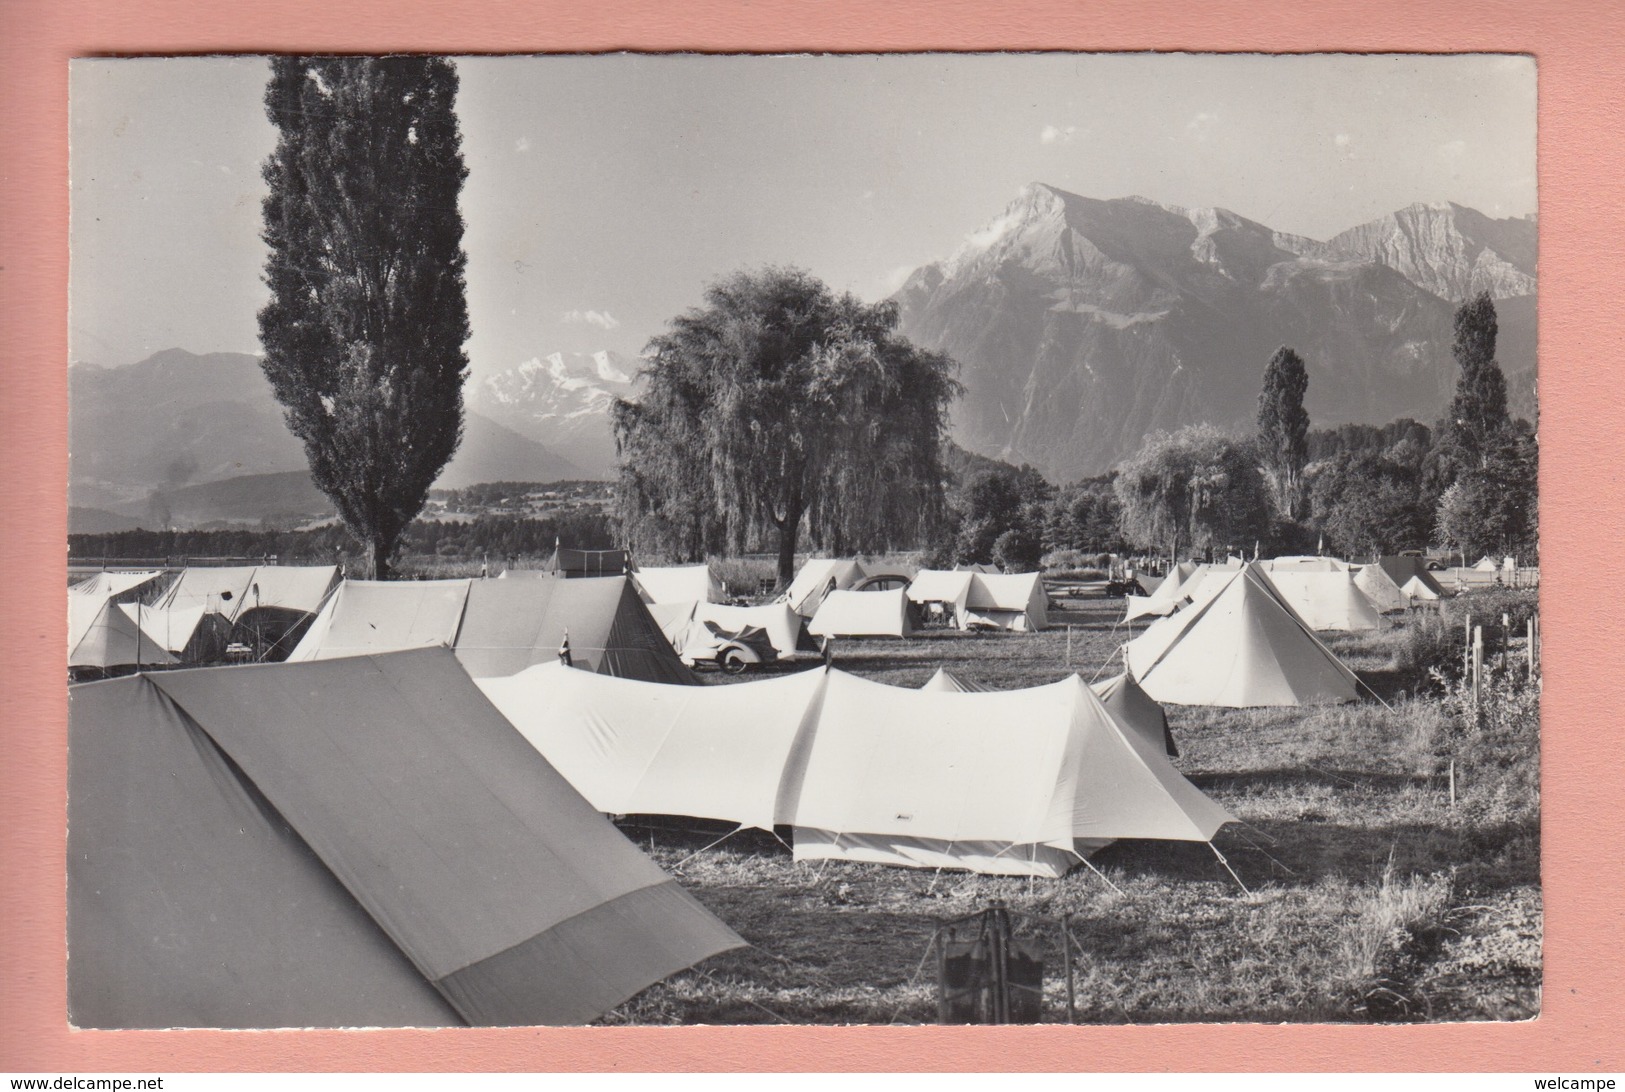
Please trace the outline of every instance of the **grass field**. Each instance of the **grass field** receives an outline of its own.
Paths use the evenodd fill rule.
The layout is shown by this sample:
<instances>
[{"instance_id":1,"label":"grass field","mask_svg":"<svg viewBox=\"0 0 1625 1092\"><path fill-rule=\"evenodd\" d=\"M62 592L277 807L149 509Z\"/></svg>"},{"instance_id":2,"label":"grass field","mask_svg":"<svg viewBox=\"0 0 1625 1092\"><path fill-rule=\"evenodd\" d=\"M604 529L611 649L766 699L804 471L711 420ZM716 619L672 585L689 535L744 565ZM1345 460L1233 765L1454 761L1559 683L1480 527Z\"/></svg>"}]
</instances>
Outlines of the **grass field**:
<instances>
[{"instance_id":1,"label":"grass field","mask_svg":"<svg viewBox=\"0 0 1625 1092\"><path fill-rule=\"evenodd\" d=\"M1436 682L1424 694L1401 656L1410 622L1380 635L1336 635L1327 641L1383 698L1296 711L1168 707L1185 774L1239 818L1214 840L1239 882L1205 844L1129 841L1110 845L1062 880L991 877L840 862L796 863L774 835L744 832L712 846L728 829L695 822L624 824L622 829L753 946L714 959L641 993L605 1018L606 1023L924 1023L936 1017L934 934L939 924L1004 900L1015 915L1018 938L1044 961L1044 1021L1067 1020L1062 929L1069 931L1074 955L1074 1016L1079 1022L1518 1020L1539 1013L1542 922L1539 881L1538 692L1509 670L1472 716ZM1122 639L1120 600L1067 601L1043 634L927 635L907 640L840 641L836 666L883 682L917 687L939 667L998 690L1047 683L1074 669L1086 678L1113 673Z\"/></svg>"}]
</instances>

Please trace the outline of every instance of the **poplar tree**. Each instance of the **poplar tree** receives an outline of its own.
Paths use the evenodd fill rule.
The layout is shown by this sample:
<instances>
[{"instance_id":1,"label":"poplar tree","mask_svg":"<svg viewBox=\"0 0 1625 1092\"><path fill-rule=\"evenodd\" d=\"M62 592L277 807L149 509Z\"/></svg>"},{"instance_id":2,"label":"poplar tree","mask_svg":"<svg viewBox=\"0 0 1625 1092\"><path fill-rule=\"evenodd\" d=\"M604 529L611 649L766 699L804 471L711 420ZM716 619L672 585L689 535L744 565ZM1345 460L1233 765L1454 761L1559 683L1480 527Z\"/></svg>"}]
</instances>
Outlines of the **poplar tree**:
<instances>
[{"instance_id":1,"label":"poplar tree","mask_svg":"<svg viewBox=\"0 0 1625 1092\"><path fill-rule=\"evenodd\" d=\"M444 58L275 56L264 104L279 140L262 171L270 190L263 203L264 239L269 248L265 275L272 299L258 314L265 371L291 431L303 441L313 481L334 503L342 521L363 547L368 577L386 578L401 534L424 505L429 488L453 455L461 439L468 327L459 193L466 174L454 106L458 83L454 67Z\"/></svg>"},{"instance_id":2,"label":"poplar tree","mask_svg":"<svg viewBox=\"0 0 1625 1092\"><path fill-rule=\"evenodd\" d=\"M1266 474L1273 483L1274 498L1278 512L1287 519L1295 519L1301 496L1301 476L1307 460L1307 436L1310 420L1303 404L1309 381L1304 363L1293 349L1283 346L1276 351L1267 365L1259 398L1258 421L1258 445Z\"/></svg>"},{"instance_id":3,"label":"poplar tree","mask_svg":"<svg viewBox=\"0 0 1625 1092\"><path fill-rule=\"evenodd\" d=\"M1505 377L1495 358L1498 324L1495 306L1487 291L1460 305L1454 316L1453 355L1460 369L1457 386L1440 431L1442 440L1451 452L1458 471L1485 468L1502 432L1510 426Z\"/></svg>"}]
</instances>

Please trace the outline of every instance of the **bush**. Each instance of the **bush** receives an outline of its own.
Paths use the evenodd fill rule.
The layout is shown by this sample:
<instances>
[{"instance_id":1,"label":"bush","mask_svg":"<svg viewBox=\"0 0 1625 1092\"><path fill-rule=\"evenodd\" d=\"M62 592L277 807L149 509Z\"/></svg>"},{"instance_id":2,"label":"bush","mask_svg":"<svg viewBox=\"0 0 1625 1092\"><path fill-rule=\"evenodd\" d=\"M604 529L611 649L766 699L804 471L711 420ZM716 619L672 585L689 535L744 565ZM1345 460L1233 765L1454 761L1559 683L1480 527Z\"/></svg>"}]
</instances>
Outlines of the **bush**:
<instances>
[{"instance_id":1,"label":"bush","mask_svg":"<svg viewBox=\"0 0 1625 1092\"><path fill-rule=\"evenodd\" d=\"M1465 635L1461 627L1451 622L1447 615L1432 611L1418 614L1403 630L1394 658L1394 667L1403 680L1405 688L1418 692L1428 688L1430 679L1449 684L1460 678L1464 668Z\"/></svg>"},{"instance_id":2,"label":"bush","mask_svg":"<svg viewBox=\"0 0 1625 1092\"><path fill-rule=\"evenodd\" d=\"M993 545L992 560L1008 573L1032 572L1038 568L1042 554L1041 546L1036 536L1022 528L1012 528L999 535Z\"/></svg>"},{"instance_id":3,"label":"bush","mask_svg":"<svg viewBox=\"0 0 1625 1092\"><path fill-rule=\"evenodd\" d=\"M1084 568L1086 563L1085 555L1081 551L1074 549L1058 549L1043 555L1039 563L1044 570L1074 570Z\"/></svg>"}]
</instances>

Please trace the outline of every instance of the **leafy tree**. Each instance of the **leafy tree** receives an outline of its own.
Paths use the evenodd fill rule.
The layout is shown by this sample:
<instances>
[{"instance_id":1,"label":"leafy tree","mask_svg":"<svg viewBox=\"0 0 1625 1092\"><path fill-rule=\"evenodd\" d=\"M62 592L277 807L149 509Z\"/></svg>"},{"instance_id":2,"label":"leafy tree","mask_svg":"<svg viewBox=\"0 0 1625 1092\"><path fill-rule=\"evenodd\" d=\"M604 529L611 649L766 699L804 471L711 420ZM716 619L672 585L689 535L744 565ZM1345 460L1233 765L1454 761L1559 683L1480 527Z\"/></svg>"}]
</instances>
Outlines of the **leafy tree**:
<instances>
[{"instance_id":1,"label":"leafy tree","mask_svg":"<svg viewBox=\"0 0 1625 1092\"><path fill-rule=\"evenodd\" d=\"M1301 357L1291 348L1283 346L1276 351L1267 365L1259 398L1258 421L1258 446L1265 474L1273 486L1273 498L1278 512L1289 519L1295 517L1300 499L1300 478L1307 460L1307 438L1309 418L1304 406L1304 397L1308 387L1307 371Z\"/></svg>"},{"instance_id":2,"label":"leafy tree","mask_svg":"<svg viewBox=\"0 0 1625 1092\"><path fill-rule=\"evenodd\" d=\"M957 561L983 563L995 560L994 547L1001 537L1012 531L1020 531L1020 537L1011 542L1033 542L1032 556L1035 560L1042 552L1041 544L1043 529L1049 518L1049 507L1055 488L1030 466L1011 467L1006 463L971 472L952 501L958 528L955 553Z\"/></svg>"},{"instance_id":3,"label":"leafy tree","mask_svg":"<svg viewBox=\"0 0 1625 1092\"><path fill-rule=\"evenodd\" d=\"M1171 558L1178 558L1181 544L1197 549L1245 548L1267 532L1269 511L1267 488L1251 445L1235 441L1208 424L1188 426L1171 435L1160 431L1147 437L1139 451L1121 464L1113 487L1120 505L1123 536L1132 542L1151 549L1166 549Z\"/></svg>"},{"instance_id":4,"label":"leafy tree","mask_svg":"<svg viewBox=\"0 0 1625 1092\"><path fill-rule=\"evenodd\" d=\"M1119 531L1120 506L1113 488L1113 476L1109 475L1070 483L1057 493L1045 526L1043 543L1045 550L1116 551L1126 546Z\"/></svg>"},{"instance_id":5,"label":"leafy tree","mask_svg":"<svg viewBox=\"0 0 1625 1092\"><path fill-rule=\"evenodd\" d=\"M1392 553L1403 549L1425 547L1432 528L1432 510L1419 499L1417 471L1373 452L1347 452L1312 467L1308 480L1312 524L1326 536L1333 551L1345 556Z\"/></svg>"},{"instance_id":6,"label":"leafy tree","mask_svg":"<svg viewBox=\"0 0 1625 1092\"><path fill-rule=\"evenodd\" d=\"M1437 508L1436 533L1440 540L1468 555L1487 553L1532 559L1538 554L1537 481L1537 447L1533 430L1523 421L1498 432L1486 451L1484 469L1466 471L1442 495Z\"/></svg>"},{"instance_id":7,"label":"leafy tree","mask_svg":"<svg viewBox=\"0 0 1625 1092\"><path fill-rule=\"evenodd\" d=\"M992 560L1004 571L1014 573L1035 571L1039 568L1043 550L1039 538L1026 526L1018 526L1005 531L994 542L991 552Z\"/></svg>"},{"instance_id":8,"label":"leafy tree","mask_svg":"<svg viewBox=\"0 0 1625 1092\"><path fill-rule=\"evenodd\" d=\"M342 521L363 547L367 575L385 578L402 532L424 505L429 488L460 444L468 325L458 196L465 174L454 104L459 80L450 61L428 57L320 57L276 56L264 105L280 136L262 171L271 191L262 203L271 301L258 313L265 371L291 431L303 441L314 481L335 503Z\"/></svg>"},{"instance_id":9,"label":"leafy tree","mask_svg":"<svg viewBox=\"0 0 1625 1092\"><path fill-rule=\"evenodd\" d=\"M614 426L620 455L618 517L629 546L638 551L692 557L725 547L739 550L776 538L779 580L788 584L803 529L817 546L837 552L879 550L915 544L930 537L942 518L944 505L943 446L949 405L960 389L950 357L918 349L896 333L898 314L895 303L865 304L850 294L838 295L803 270L771 268L734 274L707 286L704 305L673 320L668 331L649 342L642 398L616 406Z\"/></svg>"}]
</instances>

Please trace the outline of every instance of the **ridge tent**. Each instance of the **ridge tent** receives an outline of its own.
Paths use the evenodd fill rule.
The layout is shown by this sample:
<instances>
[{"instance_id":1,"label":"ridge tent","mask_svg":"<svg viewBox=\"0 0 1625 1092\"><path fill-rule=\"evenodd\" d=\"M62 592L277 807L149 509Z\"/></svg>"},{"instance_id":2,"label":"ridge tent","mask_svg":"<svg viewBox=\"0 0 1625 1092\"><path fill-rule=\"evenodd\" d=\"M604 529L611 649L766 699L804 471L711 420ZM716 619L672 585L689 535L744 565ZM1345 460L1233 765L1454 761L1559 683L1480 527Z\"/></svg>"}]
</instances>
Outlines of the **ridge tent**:
<instances>
[{"instance_id":1,"label":"ridge tent","mask_svg":"<svg viewBox=\"0 0 1625 1092\"><path fill-rule=\"evenodd\" d=\"M1048 599L1039 572L1013 574L974 574L965 613L968 626L982 625L1017 631L1038 631L1048 626Z\"/></svg>"},{"instance_id":2,"label":"ridge tent","mask_svg":"<svg viewBox=\"0 0 1625 1092\"><path fill-rule=\"evenodd\" d=\"M642 567L629 573L646 604L656 604L694 602L721 602L725 597L722 586L711 572L708 564L678 567Z\"/></svg>"},{"instance_id":3,"label":"ridge tent","mask_svg":"<svg viewBox=\"0 0 1625 1092\"><path fill-rule=\"evenodd\" d=\"M648 611L674 650L683 658L691 640L710 645L710 634L700 632L706 622L713 622L724 631L737 632L747 626L759 627L765 631L770 642L781 657L795 656L803 622L802 618L781 601L751 608L716 603L688 602L684 603L657 603L648 605Z\"/></svg>"},{"instance_id":4,"label":"ridge tent","mask_svg":"<svg viewBox=\"0 0 1625 1092\"><path fill-rule=\"evenodd\" d=\"M626 576L569 580L551 577L502 582L491 579L428 581L344 581L337 588L288 660L297 662L437 646L452 647L471 675L514 674L533 664L555 660L567 632L573 664L586 670L682 684L695 682L673 652Z\"/></svg>"},{"instance_id":5,"label":"ridge tent","mask_svg":"<svg viewBox=\"0 0 1625 1092\"><path fill-rule=\"evenodd\" d=\"M1059 877L1081 857L1120 837L1208 841L1231 816L1182 777L1161 751L1118 723L1076 675L1044 687L987 693L940 693L892 687L831 670L804 772L787 797L797 860L834 858L919 867L952 867L987 873Z\"/></svg>"},{"instance_id":6,"label":"ridge tent","mask_svg":"<svg viewBox=\"0 0 1625 1092\"><path fill-rule=\"evenodd\" d=\"M486 701L448 651L427 650L338 661L165 672L73 687L70 702L68 891L69 1013L75 1026L110 1028L575 1024L592 1020L654 981L743 943L590 806Z\"/></svg>"},{"instance_id":7,"label":"ridge tent","mask_svg":"<svg viewBox=\"0 0 1625 1092\"><path fill-rule=\"evenodd\" d=\"M814 615L829 591L849 589L867 575L861 564L855 560L809 558L802 566L781 598L799 615L809 618Z\"/></svg>"},{"instance_id":8,"label":"ridge tent","mask_svg":"<svg viewBox=\"0 0 1625 1092\"><path fill-rule=\"evenodd\" d=\"M266 565L257 568L245 594L245 601L236 617L233 638L253 648L257 658L284 659L298 643L329 595L339 577L338 566L298 566Z\"/></svg>"},{"instance_id":9,"label":"ridge tent","mask_svg":"<svg viewBox=\"0 0 1625 1092\"><path fill-rule=\"evenodd\" d=\"M905 592L910 601L923 607L931 603L939 603L949 610L954 625L961 630L967 627L966 612L973 584L977 577L974 572L957 570L953 571L922 569L915 575Z\"/></svg>"},{"instance_id":10,"label":"ridge tent","mask_svg":"<svg viewBox=\"0 0 1625 1092\"><path fill-rule=\"evenodd\" d=\"M1203 589L1204 599L1156 622L1127 645L1129 669L1147 694L1159 703L1239 707L1294 706L1320 701L1356 701L1358 680L1278 595L1264 572L1251 565L1224 575L1211 589Z\"/></svg>"},{"instance_id":11,"label":"ridge tent","mask_svg":"<svg viewBox=\"0 0 1625 1092\"><path fill-rule=\"evenodd\" d=\"M1010 692L945 693L884 686L827 667L760 682L685 690L570 672L557 665L542 665L512 677L478 682L493 702L599 810L628 814L671 814L723 820L754 827L793 826L796 860L831 857L919 867L948 867L1002 874L1060 876L1080 856L1118 838L1164 838L1207 841L1230 816L1177 773L1158 742L1122 725L1075 675L1050 686Z\"/></svg>"},{"instance_id":12,"label":"ridge tent","mask_svg":"<svg viewBox=\"0 0 1625 1092\"><path fill-rule=\"evenodd\" d=\"M1412 576L1400 590L1408 600L1413 602L1436 601L1440 599L1441 595L1432 590L1427 582L1423 581L1420 576Z\"/></svg>"},{"instance_id":13,"label":"ridge tent","mask_svg":"<svg viewBox=\"0 0 1625 1092\"><path fill-rule=\"evenodd\" d=\"M826 595L808 625L808 632L812 637L906 636L914 632L909 617L910 606L905 589L899 588L886 591L870 591L834 590Z\"/></svg>"},{"instance_id":14,"label":"ridge tent","mask_svg":"<svg viewBox=\"0 0 1625 1092\"><path fill-rule=\"evenodd\" d=\"M1473 567L1476 571L1495 572L1502 566L1490 555L1484 555Z\"/></svg>"},{"instance_id":15,"label":"ridge tent","mask_svg":"<svg viewBox=\"0 0 1625 1092\"><path fill-rule=\"evenodd\" d=\"M345 580L339 584L287 660L294 662L452 645L455 641L471 581L467 579L424 581L383 581Z\"/></svg>"},{"instance_id":16,"label":"ridge tent","mask_svg":"<svg viewBox=\"0 0 1625 1092\"><path fill-rule=\"evenodd\" d=\"M1161 705L1153 699L1126 672L1089 685L1091 689L1110 713L1123 725L1133 729L1154 746L1161 747L1169 758L1180 756L1166 714Z\"/></svg>"},{"instance_id":17,"label":"ridge tent","mask_svg":"<svg viewBox=\"0 0 1625 1092\"><path fill-rule=\"evenodd\" d=\"M1379 612L1402 611L1408 608L1408 601L1402 592L1380 565L1367 564L1354 571L1354 585L1367 597Z\"/></svg>"},{"instance_id":18,"label":"ridge tent","mask_svg":"<svg viewBox=\"0 0 1625 1092\"><path fill-rule=\"evenodd\" d=\"M1356 586L1352 575L1345 569L1339 571L1287 570L1268 570L1268 580L1288 606L1312 629L1325 631L1362 632L1383 628L1385 624L1375 606Z\"/></svg>"},{"instance_id":19,"label":"ridge tent","mask_svg":"<svg viewBox=\"0 0 1625 1092\"><path fill-rule=\"evenodd\" d=\"M1413 578L1417 578L1436 597L1444 595L1443 589L1427 569L1422 558L1410 555L1389 555L1380 557L1378 564L1395 584L1403 588Z\"/></svg>"},{"instance_id":20,"label":"ridge tent","mask_svg":"<svg viewBox=\"0 0 1625 1092\"><path fill-rule=\"evenodd\" d=\"M1002 571L996 566L988 563L962 563L955 565L952 571L988 574L998 574Z\"/></svg>"},{"instance_id":21,"label":"ridge tent","mask_svg":"<svg viewBox=\"0 0 1625 1092\"><path fill-rule=\"evenodd\" d=\"M555 661L567 632L573 666L590 672L683 685L697 683L670 646L628 576L598 578L529 580L505 584L490 580L472 580L459 629L451 643L464 667L475 677L512 675L535 664Z\"/></svg>"},{"instance_id":22,"label":"ridge tent","mask_svg":"<svg viewBox=\"0 0 1625 1092\"><path fill-rule=\"evenodd\" d=\"M90 595L69 595L68 642L68 667L101 669L138 664L173 664L178 662L167 650L142 634L135 621L111 598L100 598Z\"/></svg>"},{"instance_id":23,"label":"ridge tent","mask_svg":"<svg viewBox=\"0 0 1625 1092\"><path fill-rule=\"evenodd\" d=\"M104 570L69 586L70 593L91 596L102 599L126 599L134 593L142 593L164 574L161 570L134 572Z\"/></svg>"}]
</instances>

